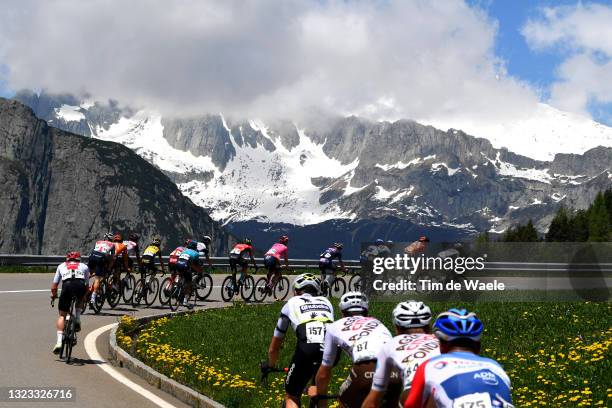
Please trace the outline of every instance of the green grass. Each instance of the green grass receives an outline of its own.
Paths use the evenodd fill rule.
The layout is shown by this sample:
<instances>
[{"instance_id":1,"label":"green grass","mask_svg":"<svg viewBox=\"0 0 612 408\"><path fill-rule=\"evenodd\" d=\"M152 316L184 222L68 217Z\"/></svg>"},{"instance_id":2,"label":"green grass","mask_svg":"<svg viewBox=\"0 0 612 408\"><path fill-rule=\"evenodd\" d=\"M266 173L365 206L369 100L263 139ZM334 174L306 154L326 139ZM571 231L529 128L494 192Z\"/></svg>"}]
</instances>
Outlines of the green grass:
<instances>
[{"instance_id":1,"label":"green grass","mask_svg":"<svg viewBox=\"0 0 612 408\"><path fill-rule=\"evenodd\" d=\"M2 265L0 268L0 273L55 273L55 267L35 266L6 265Z\"/></svg>"},{"instance_id":2,"label":"green grass","mask_svg":"<svg viewBox=\"0 0 612 408\"><path fill-rule=\"evenodd\" d=\"M519 406L590 406L610 406L612 399L610 346L612 342L612 306L608 303L492 303L463 304L476 311L484 322L486 329L483 341L483 354L497 359L505 368L512 380L514 401ZM160 371L230 407L277 407L283 394L283 375L271 376L268 389L259 385L259 361L266 358L268 346L281 304L253 306L238 304L228 308L208 310L181 317L157 321L146 327L138 341L132 344L130 339L120 337L120 342L148 364ZM370 312L391 328L390 314L394 303L374 303ZM290 333L283 348L280 365L287 366L294 346L294 335ZM333 386L337 387L346 376L347 358L343 357L339 367L335 368ZM435 313L456 305L433 301L430 305Z\"/></svg>"}]
</instances>

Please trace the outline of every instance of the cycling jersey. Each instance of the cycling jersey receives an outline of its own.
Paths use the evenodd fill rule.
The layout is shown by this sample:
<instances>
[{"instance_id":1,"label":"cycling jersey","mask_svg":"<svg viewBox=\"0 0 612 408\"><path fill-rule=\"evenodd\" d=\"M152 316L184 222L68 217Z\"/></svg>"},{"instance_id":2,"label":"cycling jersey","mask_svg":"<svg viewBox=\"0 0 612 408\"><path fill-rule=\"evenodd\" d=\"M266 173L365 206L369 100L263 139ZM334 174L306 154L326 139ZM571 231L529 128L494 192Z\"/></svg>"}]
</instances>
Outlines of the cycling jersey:
<instances>
[{"instance_id":1,"label":"cycling jersey","mask_svg":"<svg viewBox=\"0 0 612 408\"><path fill-rule=\"evenodd\" d=\"M97 241L94 247L94 251L104 255L109 256L113 254L115 250L115 247L113 243L109 241L103 240L99 241Z\"/></svg>"},{"instance_id":2,"label":"cycling jersey","mask_svg":"<svg viewBox=\"0 0 612 408\"><path fill-rule=\"evenodd\" d=\"M123 243L126 246L127 250L128 256L133 257L135 257L137 255L138 245L136 242L129 240L123 241Z\"/></svg>"},{"instance_id":3,"label":"cycling jersey","mask_svg":"<svg viewBox=\"0 0 612 408\"><path fill-rule=\"evenodd\" d=\"M288 248L285 244L276 243L266 252L265 256L271 256L279 260L288 258Z\"/></svg>"},{"instance_id":4,"label":"cycling jersey","mask_svg":"<svg viewBox=\"0 0 612 408\"><path fill-rule=\"evenodd\" d=\"M246 253L247 254L252 255L252 247L251 245L243 244L236 244L230 253L230 257L233 258L244 258Z\"/></svg>"},{"instance_id":5,"label":"cycling jersey","mask_svg":"<svg viewBox=\"0 0 612 408\"><path fill-rule=\"evenodd\" d=\"M293 297L286 302L282 309L273 335L283 339L290 323L296 334L298 341L309 343L323 343L325 332L325 324L333 321L333 308L330 302L327 298L320 296L313 296L309 294L301 294L303 295Z\"/></svg>"},{"instance_id":6,"label":"cycling jersey","mask_svg":"<svg viewBox=\"0 0 612 408\"><path fill-rule=\"evenodd\" d=\"M418 254L423 253L426 251L427 247L426 243L420 241L416 241L405 247L404 252L409 255L414 255Z\"/></svg>"},{"instance_id":7,"label":"cycling jersey","mask_svg":"<svg viewBox=\"0 0 612 408\"><path fill-rule=\"evenodd\" d=\"M77 262L64 262L57 267L55 275L53 279L53 283L57 284L61 281L65 281L71 279L80 279L86 282L89 278L89 269L87 265L83 263Z\"/></svg>"},{"instance_id":8,"label":"cycling jersey","mask_svg":"<svg viewBox=\"0 0 612 408\"><path fill-rule=\"evenodd\" d=\"M209 249L206 244L202 242L198 242L197 245L197 252L198 252L200 257L204 258L208 258L209 254Z\"/></svg>"},{"instance_id":9,"label":"cycling jersey","mask_svg":"<svg viewBox=\"0 0 612 408\"><path fill-rule=\"evenodd\" d=\"M426 334L403 334L394 337L384 345L377 357L377 365L372 385L372 389L376 391L386 391L392 370L395 369L401 374L404 391L409 389L419 365L430 358L440 354L439 347L439 341L434 335Z\"/></svg>"},{"instance_id":10,"label":"cycling jersey","mask_svg":"<svg viewBox=\"0 0 612 408\"><path fill-rule=\"evenodd\" d=\"M333 247L330 247L321 253L319 262L323 264L332 264L334 259L338 259L340 262L342 259L342 251L337 248Z\"/></svg>"},{"instance_id":11,"label":"cycling jersey","mask_svg":"<svg viewBox=\"0 0 612 408\"><path fill-rule=\"evenodd\" d=\"M118 256L125 254L127 255L127 247L124 243L120 242L116 242L114 243L115 251L115 255Z\"/></svg>"},{"instance_id":12,"label":"cycling jersey","mask_svg":"<svg viewBox=\"0 0 612 408\"><path fill-rule=\"evenodd\" d=\"M143 257L150 257L155 258L153 257L157 256L160 251L160 250L159 246L155 245L148 245L150 246L146 247L143 253Z\"/></svg>"},{"instance_id":13,"label":"cycling jersey","mask_svg":"<svg viewBox=\"0 0 612 408\"><path fill-rule=\"evenodd\" d=\"M354 364L367 361L374 361L378 353L384 344L392 338L391 334L387 328L378 320L372 317L356 316L345 317L331 324L327 328L327 332L325 338L325 344L322 364L326 366L332 366L336 358L338 347L342 348L351 358Z\"/></svg>"},{"instance_id":14,"label":"cycling jersey","mask_svg":"<svg viewBox=\"0 0 612 408\"><path fill-rule=\"evenodd\" d=\"M185 248L186 247L180 246L178 247L170 253L169 260L169 264L171 265L176 264L180 255L185 249Z\"/></svg>"},{"instance_id":15,"label":"cycling jersey","mask_svg":"<svg viewBox=\"0 0 612 408\"><path fill-rule=\"evenodd\" d=\"M490 408L503 406L501 398L511 404L510 379L503 369L496 361L468 352L453 352L434 357L420 365L413 380L410 394L404 408L423 408L429 397L434 400L436 408L462 408L475 407Z\"/></svg>"}]
</instances>

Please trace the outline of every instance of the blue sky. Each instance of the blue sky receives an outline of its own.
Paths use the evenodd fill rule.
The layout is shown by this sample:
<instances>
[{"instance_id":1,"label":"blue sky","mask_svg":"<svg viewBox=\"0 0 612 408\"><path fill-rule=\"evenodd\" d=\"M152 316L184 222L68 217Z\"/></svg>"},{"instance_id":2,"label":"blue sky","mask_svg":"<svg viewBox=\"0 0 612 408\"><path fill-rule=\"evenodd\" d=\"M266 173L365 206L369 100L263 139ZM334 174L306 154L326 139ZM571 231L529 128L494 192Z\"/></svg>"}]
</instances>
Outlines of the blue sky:
<instances>
[{"instance_id":1,"label":"blue sky","mask_svg":"<svg viewBox=\"0 0 612 408\"><path fill-rule=\"evenodd\" d=\"M92 8L82 1L53 8L46 2L33 2L26 24L0 15L0 37L14 54L0 55L0 96L11 96L13 88L23 87L52 89L58 92L85 90L101 97L118 98L126 103L159 104L170 100L182 110L187 105L200 109L224 109L223 103L212 104L202 98L213 94L231 108L246 100L257 106L268 104L276 109L279 101L299 111L307 104L327 100L336 107L339 101L356 99L343 110L359 113L359 106L382 108L371 99L384 99L398 88L395 103L405 109L401 112L415 118L448 114L443 110L434 112L453 88L456 99L446 105L463 109L468 116L478 112L487 117L482 105L466 106L478 98L505 101L505 93L512 95L516 107L529 98L514 84L502 81L500 86L483 82L482 88L461 89L461 82L472 83L477 72L469 67L437 66L448 54L457 59L471 53L462 64L481 65L490 43L478 39L487 35L489 22L494 21L497 25L494 47L495 56L503 61L509 78L528 84L528 92L560 109L590 114L596 120L612 126L612 85L602 90L589 76L600 73L602 84L612 82L612 54L612 42L593 43L593 33L612 23L612 0L591 1L549 0L466 0L469 5L485 11L489 21L482 21L458 7L455 0L440 4L388 0L392 12L387 14L369 3L335 2L293 3L282 11L272 3L253 2L248 16L226 2L207 2L215 17L229 15L232 34L228 35L223 25L192 28L193 16L206 12L201 5L176 4L174 18L168 21L166 10L148 7L147 3L136 1L126 8L121 1L105 10ZM380 59L404 45L398 33L408 36L423 36L422 43L405 51L421 54L424 49L433 56L422 71L408 59L362 71L363 75L347 76L344 69L353 60ZM435 19L442 26L466 26L465 43L455 43L426 19ZM291 21L296 15L310 31L309 41L300 43L283 21ZM97 61L90 43L110 51L105 60ZM354 92L365 79L380 78L369 87L372 93ZM101 33L95 26L103 23L111 15L113 29ZM327 84L310 75L318 70L331 80ZM430 72L437 80L418 91L413 86L428 82ZM22 51L37 43L40 49L32 56ZM409 93L414 93L417 104L399 98ZM210 70L210 61L219 59L220 70ZM158 32L149 30L153 19L162 27ZM184 49L166 33L172 33L186 45ZM391 28L386 31L369 28L386 24ZM407 71L415 83L397 84L405 81ZM544 16L544 8L556 9L555 14ZM336 52L344 48L353 49L355 54ZM111 7L122 7L121 16L114 13ZM13 61L20 72L8 72ZM332 61L326 66L314 65L325 59ZM525 26L531 21L533 30L525 34ZM266 43L266 29L275 42ZM138 45L123 40L127 37L139 41ZM127 63L117 70L115 60ZM154 69L171 61L167 69ZM353 12L353 20L348 21L343 18ZM361 21L371 26L361 31ZM296 67L292 61L308 60ZM12 22L15 29L3 31ZM231 47L232 53L218 53ZM603 31L600 38L612 37ZM472 42L478 50L471 54ZM27 15L20 10L14 16ZM24 7L15 1L15 8ZM602 16L609 12L609 21Z\"/></svg>"}]
</instances>

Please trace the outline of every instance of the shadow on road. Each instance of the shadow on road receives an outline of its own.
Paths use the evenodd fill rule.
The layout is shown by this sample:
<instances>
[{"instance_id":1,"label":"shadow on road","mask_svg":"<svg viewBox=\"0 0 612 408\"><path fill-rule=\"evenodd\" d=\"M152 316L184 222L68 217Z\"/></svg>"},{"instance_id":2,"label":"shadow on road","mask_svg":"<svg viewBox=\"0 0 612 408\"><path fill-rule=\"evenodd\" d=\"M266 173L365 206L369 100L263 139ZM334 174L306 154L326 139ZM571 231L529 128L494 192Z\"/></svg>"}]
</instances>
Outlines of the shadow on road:
<instances>
[{"instance_id":1,"label":"shadow on road","mask_svg":"<svg viewBox=\"0 0 612 408\"><path fill-rule=\"evenodd\" d=\"M70 365L82 366L87 365L93 364L97 365L102 364L107 364L107 362L101 360L83 359L72 357L69 364ZM60 362L65 363L65 360L63 360L57 359L56 361Z\"/></svg>"}]
</instances>

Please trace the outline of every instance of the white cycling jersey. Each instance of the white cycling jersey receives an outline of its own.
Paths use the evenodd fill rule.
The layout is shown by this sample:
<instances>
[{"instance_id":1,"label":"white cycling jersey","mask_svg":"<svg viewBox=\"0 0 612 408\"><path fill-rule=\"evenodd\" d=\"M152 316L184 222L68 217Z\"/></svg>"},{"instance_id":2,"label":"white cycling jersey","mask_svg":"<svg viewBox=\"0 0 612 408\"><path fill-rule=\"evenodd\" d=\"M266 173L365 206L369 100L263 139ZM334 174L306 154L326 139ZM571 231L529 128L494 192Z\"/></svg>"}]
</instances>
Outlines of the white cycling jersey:
<instances>
[{"instance_id":1,"label":"white cycling jersey","mask_svg":"<svg viewBox=\"0 0 612 408\"><path fill-rule=\"evenodd\" d=\"M438 339L433 334L422 334L404 334L396 336L385 344L377 356L377 365L373 380L372 389L376 391L386 391L393 368L400 373L403 385L403 390L409 390L417 369L419 365L430 358L440 354Z\"/></svg>"},{"instance_id":2,"label":"white cycling jersey","mask_svg":"<svg viewBox=\"0 0 612 408\"><path fill-rule=\"evenodd\" d=\"M136 249L138 246L139 245L135 242L130 240L125 240L127 241L123 241L123 243L127 248L127 250L128 256L133 257L137 256L136 255Z\"/></svg>"},{"instance_id":3,"label":"white cycling jersey","mask_svg":"<svg viewBox=\"0 0 612 408\"><path fill-rule=\"evenodd\" d=\"M323 343L325 332L325 326L334 320L333 307L329 300L322 296L313 296L309 294L304 294L293 297L286 302L282 309L273 336L282 338L284 337L290 324L299 338L304 337L304 340L309 343ZM298 333L298 327L305 327L305 333Z\"/></svg>"},{"instance_id":4,"label":"white cycling jersey","mask_svg":"<svg viewBox=\"0 0 612 408\"><path fill-rule=\"evenodd\" d=\"M87 265L83 263L77 262L64 262L57 267L55 275L53 279L53 283L57 284L61 281L64 281L70 279L82 279L86 281L89 279L89 269Z\"/></svg>"},{"instance_id":5,"label":"white cycling jersey","mask_svg":"<svg viewBox=\"0 0 612 408\"><path fill-rule=\"evenodd\" d=\"M108 255L112 254L114 251L114 245L112 242L105 240L100 240L102 241L97 241L94 248L95 251Z\"/></svg>"},{"instance_id":6,"label":"white cycling jersey","mask_svg":"<svg viewBox=\"0 0 612 408\"><path fill-rule=\"evenodd\" d=\"M322 365L332 366L337 356L338 347L345 351L351 358L354 363L371 360L375 360L378 353L384 344L392 338L392 336L388 329L380 321L373 317L355 316L341 318L327 327Z\"/></svg>"}]
</instances>

